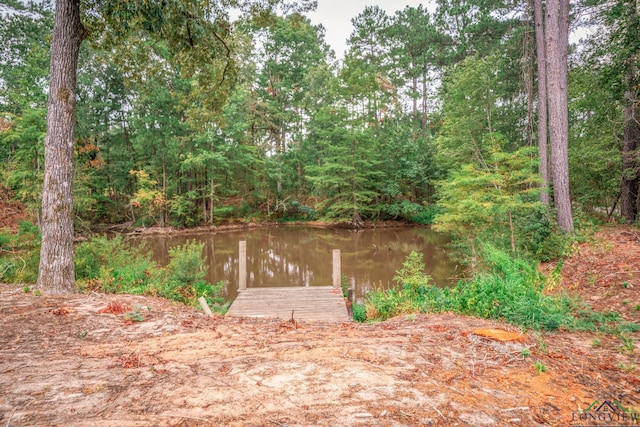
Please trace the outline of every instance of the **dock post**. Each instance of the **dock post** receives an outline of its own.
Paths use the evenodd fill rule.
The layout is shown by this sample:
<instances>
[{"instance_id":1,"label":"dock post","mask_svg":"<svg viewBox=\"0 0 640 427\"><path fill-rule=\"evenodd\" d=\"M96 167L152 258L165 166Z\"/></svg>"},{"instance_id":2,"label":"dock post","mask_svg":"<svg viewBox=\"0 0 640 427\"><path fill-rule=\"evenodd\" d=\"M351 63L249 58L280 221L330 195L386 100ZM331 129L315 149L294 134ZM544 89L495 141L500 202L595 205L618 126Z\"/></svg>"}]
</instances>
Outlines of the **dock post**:
<instances>
[{"instance_id":1,"label":"dock post","mask_svg":"<svg viewBox=\"0 0 640 427\"><path fill-rule=\"evenodd\" d=\"M246 241L239 241L239 261L238 265L239 273L239 291L246 290L247 273L246 268L246 256L247 258L246 249Z\"/></svg>"},{"instance_id":2,"label":"dock post","mask_svg":"<svg viewBox=\"0 0 640 427\"><path fill-rule=\"evenodd\" d=\"M334 287L341 287L341 260L340 251L341 250L337 249L333 251L333 268L332 283Z\"/></svg>"}]
</instances>

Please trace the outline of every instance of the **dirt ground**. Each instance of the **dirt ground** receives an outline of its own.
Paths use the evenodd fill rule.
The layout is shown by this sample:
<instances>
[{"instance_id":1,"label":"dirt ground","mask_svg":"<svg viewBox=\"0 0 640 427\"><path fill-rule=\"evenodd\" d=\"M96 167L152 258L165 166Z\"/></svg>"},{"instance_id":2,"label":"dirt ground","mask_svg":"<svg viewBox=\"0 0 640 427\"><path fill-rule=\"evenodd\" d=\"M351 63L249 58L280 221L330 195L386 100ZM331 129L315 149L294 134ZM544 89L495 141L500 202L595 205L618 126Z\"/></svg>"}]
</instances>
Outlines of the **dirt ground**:
<instances>
[{"instance_id":1,"label":"dirt ground","mask_svg":"<svg viewBox=\"0 0 640 427\"><path fill-rule=\"evenodd\" d=\"M403 316L377 324L292 322L288 320L216 317L207 319L200 311L157 298L126 295L85 294L66 297L37 296L12 285L0 285L0 426L443 426L638 425L628 418L640 411L640 332L624 337L594 333L520 331L504 323L448 314ZM627 321L640 322L640 236L634 229L608 228L598 233L591 243L582 245L563 265L563 277L553 290L578 293L596 309L620 311ZM633 411L628 413L606 411L603 401ZM516 333L502 338L487 328ZM618 418L607 423L603 416Z\"/></svg>"}]
</instances>

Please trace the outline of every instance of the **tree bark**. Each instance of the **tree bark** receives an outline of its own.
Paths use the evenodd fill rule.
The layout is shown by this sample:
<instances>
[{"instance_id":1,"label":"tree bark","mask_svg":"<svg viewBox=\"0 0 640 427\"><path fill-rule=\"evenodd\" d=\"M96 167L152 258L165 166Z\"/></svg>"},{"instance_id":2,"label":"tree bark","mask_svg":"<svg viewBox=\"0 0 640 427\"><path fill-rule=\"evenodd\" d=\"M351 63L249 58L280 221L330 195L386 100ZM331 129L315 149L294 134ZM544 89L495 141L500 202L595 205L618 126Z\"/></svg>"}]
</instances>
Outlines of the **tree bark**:
<instances>
[{"instance_id":1,"label":"tree bark","mask_svg":"<svg viewBox=\"0 0 640 427\"><path fill-rule=\"evenodd\" d=\"M547 5L545 25L545 32L547 67L548 111L549 130L551 154L551 173L553 185L554 204L556 211L556 219L560 228L568 232L573 231L573 221L569 187L568 154L568 94L567 89L568 61L569 0L547 0Z\"/></svg>"},{"instance_id":2,"label":"tree bark","mask_svg":"<svg viewBox=\"0 0 640 427\"><path fill-rule=\"evenodd\" d=\"M621 216L627 221L632 223L636 221L638 216L638 198L640 190L640 181L639 172L640 164L638 154L638 148L640 148L640 119L637 108L638 96L637 90L638 84L638 77L637 54L633 53L626 61L625 84L625 96L624 127L622 161L622 172L620 202ZM637 2L633 0L627 3L629 13L627 26L635 29L637 18Z\"/></svg>"},{"instance_id":3,"label":"tree bark","mask_svg":"<svg viewBox=\"0 0 640 427\"><path fill-rule=\"evenodd\" d=\"M74 237L72 188L76 79L79 47L87 32L81 22L79 0L58 0L56 4L56 9L51 52L50 79L50 89L47 107L47 130L45 140L45 162L41 227L42 239L39 272L37 287L50 294L76 293L73 253L73 241Z\"/></svg>"},{"instance_id":4,"label":"tree bark","mask_svg":"<svg viewBox=\"0 0 640 427\"><path fill-rule=\"evenodd\" d=\"M640 137L640 127L638 121L638 115L634 100L635 94L632 90L628 89L625 93L624 132L623 141L622 166L621 192L620 203L621 215L627 222L635 222L638 214L638 197L640 181L638 174L639 163L638 160L638 144ZM628 70L626 78L628 86L631 79L632 70Z\"/></svg>"},{"instance_id":5,"label":"tree bark","mask_svg":"<svg viewBox=\"0 0 640 427\"><path fill-rule=\"evenodd\" d=\"M550 203L549 198L549 173L547 121L547 87L546 72L547 62L546 57L544 19L542 0L533 0L536 49L538 81L538 102L537 139L539 150L539 172L541 180L541 188L540 201L548 207Z\"/></svg>"}]
</instances>

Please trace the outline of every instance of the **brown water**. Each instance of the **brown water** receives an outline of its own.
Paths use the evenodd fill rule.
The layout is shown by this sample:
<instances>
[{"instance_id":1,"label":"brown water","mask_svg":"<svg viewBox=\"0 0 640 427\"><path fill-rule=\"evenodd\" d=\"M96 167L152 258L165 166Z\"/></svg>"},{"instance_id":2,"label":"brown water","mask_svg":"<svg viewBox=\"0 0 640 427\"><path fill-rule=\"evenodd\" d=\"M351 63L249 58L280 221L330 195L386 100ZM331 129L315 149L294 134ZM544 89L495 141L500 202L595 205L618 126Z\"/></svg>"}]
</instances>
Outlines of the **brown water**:
<instances>
[{"instance_id":1,"label":"brown water","mask_svg":"<svg viewBox=\"0 0 640 427\"><path fill-rule=\"evenodd\" d=\"M181 236L150 236L132 239L133 243L143 241L153 251L155 260L162 265L168 264L168 249L191 240L205 243L204 252L209 268L207 278L210 283L225 282L224 295L227 300L233 300L237 294L239 241L247 241L247 287L312 286L327 286L332 284L332 250L341 249L341 271L349 286L353 288L356 299L361 301L367 292L376 288L388 288L398 285L392 280L411 251L423 252L427 272L439 287L451 284L458 265L450 260L446 246L449 240L447 236L425 228L415 227L379 229L354 231L345 229L324 229L308 227L281 226L230 232L211 232Z\"/></svg>"}]
</instances>

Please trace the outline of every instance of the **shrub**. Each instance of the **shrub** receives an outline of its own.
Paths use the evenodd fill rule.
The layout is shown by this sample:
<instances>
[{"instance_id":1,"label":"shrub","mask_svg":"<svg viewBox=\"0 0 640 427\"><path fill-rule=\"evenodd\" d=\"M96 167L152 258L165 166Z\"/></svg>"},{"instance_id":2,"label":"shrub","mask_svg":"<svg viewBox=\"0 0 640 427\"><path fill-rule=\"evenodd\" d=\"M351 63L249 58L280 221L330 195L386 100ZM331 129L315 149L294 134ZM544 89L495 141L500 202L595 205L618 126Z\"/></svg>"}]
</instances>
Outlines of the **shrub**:
<instances>
[{"instance_id":1,"label":"shrub","mask_svg":"<svg viewBox=\"0 0 640 427\"><path fill-rule=\"evenodd\" d=\"M225 299L218 297L223 285L222 281L214 285L204 280L207 272L205 261L201 256L204 244L189 240L186 244L169 249L170 261L166 269L164 279L158 290L158 295L194 306L198 304L197 300L201 296L205 298L208 304L219 310Z\"/></svg>"},{"instance_id":2,"label":"shrub","mask_svg":"<svg viewBox=\"0 0 640 427\"><path fill-rule=\"evenodd\" d=\"M400 285L411 285L415 287L421 285L427 285L431 278L430 276L426 275L424 271L425 265L423 259L423 254L413 251L406 258L402 268L396 272L396 276L392 279Z\"/></svg>"},{"instance_id":3,"label":"shrub","mask_svg":"<svg viewBox=\"0 0 640 427\"><path fill-rule=\"evenodd\" d=\"M419 208L415 214L409 217L410 221L417 224L425 225L429 225L433 224L435 218L438 213L438 208L434 205L426 205Z\"/></svg>"},{"instance_id":4,"label":"shrub","mask_svg":"<svg viewBox=\"0 0 640 427\"><path fill-rule=\"evenodd\" d=\"M204 280L206 273L205 261L201 256L204 243L189 242L169 250L170 262L166 268L160 268L152 261L149 253L139 246L135 249L128 245L122 236L111 238L104 236L97 236L79 245L76 251L75 265L80 287L88 287L110 293L124 293L157 295L193 306L197 306L199 297L203 296L215 312L224 312L228 307L219 295L223 286L222 282L212 285Z\"/></svg>"},{"instance_id":5,"label":"shrub","mask_svg":"<svg viewBox=\"0 0 640 427\"><path fill-rule=\"evenodd\" d=\"M81 288L86 286L90 283L91 287L109 293L127 293L140 294L149 292L151 285L156 278L154 273L158 268L144 248L132 248L120 234L112 238L105 236L95 236L77 246L75 252L74 262L77 279Z\"/></svg>"},{"instance_id":6,"label":"shrub","mask_svg":"<svg viewBox=\"0 0 640 427\"><path fill-rule=\"evenodd\" d=\"M485 245L480 252L486 268L470 280L460 281L454 288L440 288L430 285L428 277L422 273L419 255L413 253L408 256L402 268L394 280L403 282L402 289L377 290L367 294L365 306L367 320L385 320L391 317L410 312L436 312L451 311L485 318L502 319L513 324L530 328L552 330L560 328L579 330L601 330L615 332L621 330L623 325L616 326L612 324L620 320L618 313L596 313L587 305L578 299L572 299L562 295L547 296L543 292L545 278L538 272L536 263L515 258L508 254L489 245Z\"/></svg>"},{"instance_id":7,"label":"shrub","mask_svg":"<svg viewBox=\"0 0 640 427\"><path fill-rule=\"evenodd\" d=\"M353 319L357 322L363 322L367 320L366 315L366 309L364 305L354 302L352 306L352 315Z\"/></svg>"}]
</instances>

